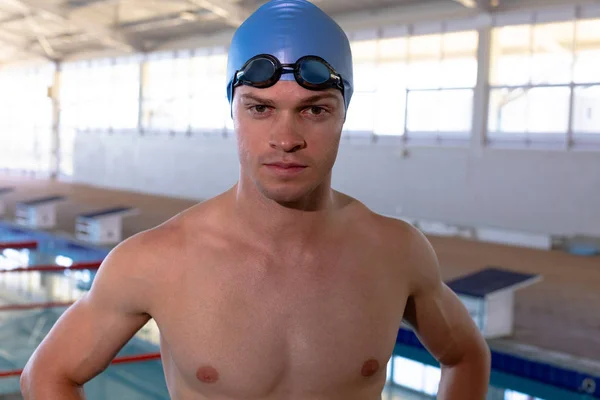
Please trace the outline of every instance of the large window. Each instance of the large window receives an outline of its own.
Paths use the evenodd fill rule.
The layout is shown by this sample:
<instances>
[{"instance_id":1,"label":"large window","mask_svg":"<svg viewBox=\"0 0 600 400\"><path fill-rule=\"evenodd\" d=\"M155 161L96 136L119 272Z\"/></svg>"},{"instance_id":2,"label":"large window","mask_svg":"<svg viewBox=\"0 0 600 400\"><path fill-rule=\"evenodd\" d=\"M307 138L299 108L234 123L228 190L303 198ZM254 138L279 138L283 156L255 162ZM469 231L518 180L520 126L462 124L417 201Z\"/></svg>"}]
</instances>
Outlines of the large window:
<instances>
[{"instance_id":1,"label":"large window","mask_svg":"<svg viewBox=\"0 0 600 400\"><path fill-rule=\"evenodd\" d=\"M575 46L573 80L576 85L574 89L573 120L574 141L586 141L586 135L600 136L600 19L577 21L575 35L576 39Z\"/></svg>"},{"instance_id":2,"label":"large window","mask_svg":"<svg viewBox=\"0 0 600 400\"><path fill-rule=\"evenodd\" d=\"M408 139L469 137L471 131L473 102L473 92L477 79L477 49L478 37L476 31L467 31L438 34L357 41L352 43L355 91L345 127L346 132L366 132L378 135L405 135Z\"/></svg>"},{"instance_id":3,"label":"large window","mask_svg":"<svg viewBox=\"0 0 600 400\"><path fill-rule=\"evenodd\" d=\"M52 141L52 101L48 94L54 78L54 64L36 65L22 68L10 67L0 68L0 109L2 113L0 120L0 168L4 168L35 172L49 172L50 168Z\"/></svg>"},{"instance_id":4,"label":"large window","mask_svg":"<svg viewBox=\"0 0 600 400\"><path fill-rule=\"evenodd\" d=\"M138 126L140 80L140 57L127 57L123 58L64 63L61 70L60 93L60 140L61 146L59 169L63 175L72 175L75 137L77 132L98 131L112 131L116 132L136 130Z\"/></svg>"},{"instance_id":5,"label":"large window","mask_svg":"<svg viewBox=\"0 0 600 400\"><path fill-rule=\"evenodd\" d=\"M137 129L139 103L138 99L140 86L139 59L135 57L128 58L95 60L90 62L81 62L66 64L62 67L61 84L61 127L67 128L74 128L81 131L108 130L116 131Z\"/></svg>"},{"instance_id":6,"label":"large window","mask_svg":"<svg viewBox=\"0 0 600 400\"><path fill-rule=\"evenodd\" d=\"M144 130L159 131L168 131L187 130L189 123L189 85L184 84L189 81L190 72L189 71L190 59L187 55L176 59L170 54L159 55L150 59L144 64L143 81L142 126Z\"/></svg>"},{"instance_id":7,"label":"large window","mask_svg":"<svg viewBox=\"0 0 600 400\"><path fill-rule=\"evenodd\" d=\"M233 129L229 105L227 98L226 87L227 54L225 48L219 48L210 50L198 51L192 60L192 71L190 124L192 131L206 131L219 133L226 129Z\"/></svg>"},{"instance_id":8,"label":"large window","mask_svg":"<svg viewBox=\"0 0 600 400\"><path fill-rule=\"evenodd\" d=\"M144 76L143 114L142 125L145 130L150 131L191 132L196 131L221 132L225 129L231 127L230 117L228 111L225 84L227 54L223 48L200 49L194 52L178 54L168 53L154 57L146 62Z\"/></svg>"},{"instance_id":9,"label":"large window","mask_svg":"<svg viewBox=\"0 0 600 400\"><path fill-rule=\"evenodd\" d=\"M491 86L488 122L488 138L492 141L526 141L530 143L540 143L579 144L593 138L594 134L600 134L600 28L600 20L582 20L534 25L508 26L494 29L492 37L492 64L490 80Z\"/></svg>"}]
</instances>

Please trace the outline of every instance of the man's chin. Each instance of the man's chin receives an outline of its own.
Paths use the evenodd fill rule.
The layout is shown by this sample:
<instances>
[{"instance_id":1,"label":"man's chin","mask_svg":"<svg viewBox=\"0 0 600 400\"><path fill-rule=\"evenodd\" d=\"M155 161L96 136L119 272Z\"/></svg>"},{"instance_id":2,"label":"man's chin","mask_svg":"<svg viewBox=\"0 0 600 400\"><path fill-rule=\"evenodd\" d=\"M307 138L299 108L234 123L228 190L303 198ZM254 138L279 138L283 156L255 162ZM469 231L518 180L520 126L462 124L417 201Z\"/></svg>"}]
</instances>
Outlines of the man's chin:
<instances>
[{"instance_id":1,"label":"man's chin","mask_svg":"<svg viewBox=\"0 0 600 400\"><path fill-rule=\"evenodd\" d=\"M305 196L301 193L296 192L298 191L282 190L265 190L261 192L265 198L272 201L282 204L286 204L297 203L301 201Z\"/></svg>"},{"instance_id":2,"label":"man's chin","mask_svg":"<svg viewBox=\"0 0 600 400\"><path fill-rule=\"evenodd\" d=\"M260 186L259 190L264 197L269 200L285 206L293 207L304 202L310 193L310 191L305 188L298 187L295 185L284 185L285 187L276 187Z\"/></svg>"}]
</instances>

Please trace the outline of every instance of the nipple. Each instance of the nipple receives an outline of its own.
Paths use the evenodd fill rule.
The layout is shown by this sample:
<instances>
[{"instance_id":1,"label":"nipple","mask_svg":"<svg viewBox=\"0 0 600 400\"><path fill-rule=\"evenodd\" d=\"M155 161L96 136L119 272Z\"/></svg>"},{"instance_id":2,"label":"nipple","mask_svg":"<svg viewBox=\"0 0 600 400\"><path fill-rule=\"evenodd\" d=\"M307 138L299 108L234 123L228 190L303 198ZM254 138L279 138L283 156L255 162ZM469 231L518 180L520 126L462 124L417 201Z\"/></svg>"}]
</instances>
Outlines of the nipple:
<instances>
[{"instance_id":1,"label":"nipple","mask_svg":"<svg viewBox=\"0 0 600 400\"><path fill-rule=\"evenodd\" d=\"M370 359L364 363L361 372L362 376L366 377L370 377L374 375L379 369L379 363L378 361L374 359Z\"/></svg>"},{"instance_id":2,"label":"nipple","mask_svg":"<svg viewBox=\"0 0 600 400\"><path fill-rule=\"evenodd\" d=\"M215 368L209 366L205 366L198 369L196 376L199 381L206 383L214 383L218 381L219 377L219 375Z\"/></svg>"}]
</instances>

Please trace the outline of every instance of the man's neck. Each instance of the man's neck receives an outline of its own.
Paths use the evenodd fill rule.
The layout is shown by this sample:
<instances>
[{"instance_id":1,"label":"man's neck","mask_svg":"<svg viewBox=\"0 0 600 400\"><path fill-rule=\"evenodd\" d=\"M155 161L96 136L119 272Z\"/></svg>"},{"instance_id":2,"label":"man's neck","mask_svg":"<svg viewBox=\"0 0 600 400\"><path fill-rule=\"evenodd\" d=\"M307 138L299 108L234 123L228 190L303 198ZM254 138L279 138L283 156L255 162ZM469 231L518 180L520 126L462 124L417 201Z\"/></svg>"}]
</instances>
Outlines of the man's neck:
<instances>
[{"instance_id":1,"label":"man's neck","mask_svg":"<svg viewBox=\"0 0 600 400\"><path fill-rule=\"evenodd\" d=\"M336 203L335 192L329 187L325 190L321 189L310 198L294 204L281 204L265 197L254 188L242 187L239 182L231 191L233 199L235 214L238 223L243 227L244 231L250 232L256 236L256 240L268 246L284 243L305 245L318 237L330 224L335 213Z\"/></svg>"}]
</instances>

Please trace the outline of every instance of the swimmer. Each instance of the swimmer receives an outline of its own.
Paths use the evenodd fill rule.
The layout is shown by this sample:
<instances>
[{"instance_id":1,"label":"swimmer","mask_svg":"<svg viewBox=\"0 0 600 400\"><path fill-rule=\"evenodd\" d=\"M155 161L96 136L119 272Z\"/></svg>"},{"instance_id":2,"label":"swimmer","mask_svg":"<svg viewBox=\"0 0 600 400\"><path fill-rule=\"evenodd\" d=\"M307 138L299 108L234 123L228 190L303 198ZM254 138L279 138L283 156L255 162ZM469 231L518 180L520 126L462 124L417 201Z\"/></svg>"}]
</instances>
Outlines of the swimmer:
<instances>
[{"instance_id":1,"label":"swimmer","mask_svg":"<svg viewBox=\"0 0 600 400\"><path fill-rule=\"evenodd\" d=\"M90 291L63 314L27 363L20 385L27 400L83 399L83 385L102 372L133 335L153 317L160 329L162 362L170 397L176 400L208 399L231 400L380 400L387 368L402 320L410 324L442 369L438 400L484 400L490 375L490 354L486 343L462 303L442 281L436 255L425 237L409 224L376 214L356 199L332 189L331 180L343 126L353 91L352 59L348 38L335 22L309 1L273 0L260 7L235 31L229 51L226 88L230 102L239 153L240 173L238 181L227 191L196 205L160 225L125 240L110 253L101 266Z\"/></svg>"}]
</instances>

